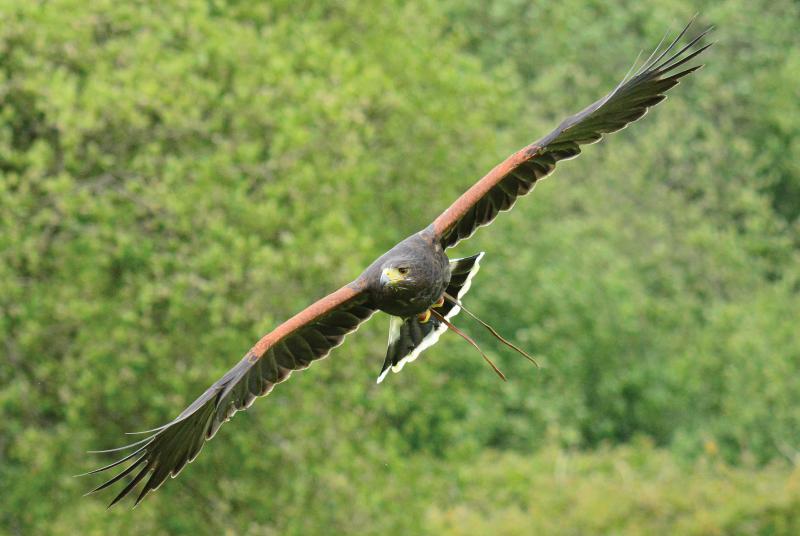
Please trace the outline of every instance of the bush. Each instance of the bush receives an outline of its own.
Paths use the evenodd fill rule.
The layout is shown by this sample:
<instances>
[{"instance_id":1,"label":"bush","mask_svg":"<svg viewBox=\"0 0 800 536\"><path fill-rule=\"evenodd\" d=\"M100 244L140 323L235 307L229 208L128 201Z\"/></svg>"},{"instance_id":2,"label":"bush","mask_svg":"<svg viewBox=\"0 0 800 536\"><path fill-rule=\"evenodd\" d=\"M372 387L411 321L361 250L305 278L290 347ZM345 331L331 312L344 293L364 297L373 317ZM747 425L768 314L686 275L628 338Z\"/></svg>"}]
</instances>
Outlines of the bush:
<instances>
[{"instance_id":1,"label":"bush","mask_svg":"<svg viewBox=\"0 0 800 536\"><path fill-rule=\"evenodd\" d=\"M513 381L501 384L470 348L451 336L379 387L373 385L384 353L386 321L376 318L325 361L304 372L226 427L191 468L135 512L104 510L105 498L80 498L96 480L70 478L105 461L84 451L116 445L126 431L149 428L171 418L279 321L356 276L366 264L401 238L424 226L491 166L612 86L640 48L656 43L671 20L683 21L695 8L679 0L649 6L576 2L389 2L375 10L355 0L328 5L299 2L186 1L179 4L0 0L0 334L5 359L0 360L0 526L13 534L287 532L301 534L462 530L460 490L477 465L501 459L492 493L503 490L499 481L541 479L539 488L553 497L552 512L567 512L578 492L536 473L537 466L560 456L591 460L573 482L586 501L575 512L575 527L620 526L639 503L634 495L619 505L601 502L613 483L600 466L634 456L633 438L645 436L661 448L646 447L644 457L671 470L666 481L652 466L632 470L638 486L677 504L682 485L692 493L663 515L631 518L656 530L700 526L703 515L720 531L789 531L797 524L774 493L749 510L745 486L737 482L731 505L696 499L727 479L696 461L712 443L732 474L776 484L790 471L775 459L796 459L800 433L798 367L798 216L797 131L796 4L728 1L703 7L699 25L716 22L719 42L707 56L708 67L675 90L672 99L640 123L560 167L555 177L452 255L489 252L468 300L474 309L541 359L541 371L505 351L496 358ZM495 519L525 528L536 502L523 492L517 504L472 512L476 529ZM465 317L458 320L494 355L501 349Z\"/></svg>"}]
</instances>

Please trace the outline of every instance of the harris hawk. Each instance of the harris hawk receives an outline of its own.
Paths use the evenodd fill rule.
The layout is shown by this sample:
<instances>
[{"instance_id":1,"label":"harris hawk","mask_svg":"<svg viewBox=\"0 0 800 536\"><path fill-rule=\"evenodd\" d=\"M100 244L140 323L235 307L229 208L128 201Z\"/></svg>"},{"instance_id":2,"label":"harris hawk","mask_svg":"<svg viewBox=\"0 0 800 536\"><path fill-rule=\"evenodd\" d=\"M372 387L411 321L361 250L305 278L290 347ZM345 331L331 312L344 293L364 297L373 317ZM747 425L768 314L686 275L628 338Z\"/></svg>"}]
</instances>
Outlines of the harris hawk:
<instances>
[{"instance_id":1,"label":"harris hawk","mask_svg":"<svg viewBox=\"0 0 800 536\"><path fill-rule=\"evenodd\" d=\"M693 22L689 23L671 43L662 48L663 40L639 68L628 73L610 93L560 123L552 132L509 156L463 194L428 226L397 244L367 267L355 280L309 306L261 338L244 357L173 420L148 432L146 438L124 447L97 452L130 452L117 461L85 474L103 472L128 463L123 470L88 493L99 491L133 475L108 506L117 503L149 475L136 496L135 505L170 476L174 477L198 455L203 446L235 412L248 408L257 397L265 395L294 372L308 367L312 361L323 358L377 311L390 314L390 332L387 353L377 381L382 381L390 370L396 372L435 343L448 327L478 346L449 321L464 308L461 301L479 268L483 253L460 259L449 259L445 251L492 221L499 212L511 209L517 198L526 195L562 161L579 156L582 146L600 141L604 135L621 129L645 115L649 108L665 99L665 92L703 65L685 66L712 44L700 43L711 27L681 46L677 46ZM525 354L486 325L502 342Z\"/></svg>"}]
</instances>

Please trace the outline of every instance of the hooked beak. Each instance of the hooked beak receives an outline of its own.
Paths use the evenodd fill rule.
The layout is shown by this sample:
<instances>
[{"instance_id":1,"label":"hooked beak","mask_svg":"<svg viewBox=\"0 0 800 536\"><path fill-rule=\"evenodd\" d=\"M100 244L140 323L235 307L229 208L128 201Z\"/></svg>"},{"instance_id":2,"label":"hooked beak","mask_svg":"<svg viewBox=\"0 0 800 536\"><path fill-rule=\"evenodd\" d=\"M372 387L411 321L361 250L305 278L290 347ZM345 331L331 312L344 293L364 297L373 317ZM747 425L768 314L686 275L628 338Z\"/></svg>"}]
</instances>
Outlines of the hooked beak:
<instances>
[{"instance_id":1,"label":"hooked beak","mask_svg":"<svg viewBox=\"0 0 800 536\"><path fill-rule=\"evenodd\" d=\"M382 286L393 286L397 285L400 281L404 280L404 277L397 268L386 268L381 272L380 281Z\"/></svg>"}]
</instances>

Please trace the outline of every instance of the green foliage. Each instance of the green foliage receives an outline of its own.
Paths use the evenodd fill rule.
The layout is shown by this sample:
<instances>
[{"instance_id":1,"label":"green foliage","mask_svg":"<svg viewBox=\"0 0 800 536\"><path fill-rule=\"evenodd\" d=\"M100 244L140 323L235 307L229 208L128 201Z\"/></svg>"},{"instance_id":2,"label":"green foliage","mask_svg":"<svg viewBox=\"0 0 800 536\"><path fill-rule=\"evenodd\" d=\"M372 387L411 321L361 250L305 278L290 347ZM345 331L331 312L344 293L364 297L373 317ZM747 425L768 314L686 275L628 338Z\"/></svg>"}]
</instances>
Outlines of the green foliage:
<instances>
[{"instance_id":1,"label":"green foliage","mask_svg":"<svg viewBox=\"0 0 800 536\"><path fill-rule=\"evenodd\" d=\"M797 533L798 475L784 463L800 461L800 389L794 375L800 365L798 239L798 85L796 2L639 3L506 1L338 3L195 1L169 3L0 0L0 335L4 359L0 360L0 532L13 534L204 533L510 533ZM135 511L105 509L105 497L80 497L95 480L70 478L105 461L84 451L117 445L125 432L149 428L171 418L278 322L347 281L394 242L424 226L492 165L612 87L641 48L657 43L669 23L681 23L695 10L719 29L705 69L674 90L672 97L644 120L566 164L509 213L453 253L489 253L468 300L472 308L540 358L541 371L501 349L465 317L458 322L492 352L512 381L502 385L469 347L449 336L379 388L374 383L384 352L386 321L377 316L328 359L295 376L226 426L190 468Z\"/></svg>"},{"instance_id":2,"label":"green foliage","mask_svg":"<svg viewBox=\"0 0 800 536\"><path fill-rule=\"evenodd\" d=\"M678 464L671 456L644 441L635 441L626 447L602 448L590 453L579 453L546 447L532 457L486 452L475 465L458 472L459 488L444 504L438 503L426 513L426 532L433 534L464 535L583 534L667 535L766 534L794 534L800 531L800 474L797 469L787 471L781 463L766 467L756 473L750 468L729 466L719 461L712 452L690 465Z\"/></svg>"}]
</instances>

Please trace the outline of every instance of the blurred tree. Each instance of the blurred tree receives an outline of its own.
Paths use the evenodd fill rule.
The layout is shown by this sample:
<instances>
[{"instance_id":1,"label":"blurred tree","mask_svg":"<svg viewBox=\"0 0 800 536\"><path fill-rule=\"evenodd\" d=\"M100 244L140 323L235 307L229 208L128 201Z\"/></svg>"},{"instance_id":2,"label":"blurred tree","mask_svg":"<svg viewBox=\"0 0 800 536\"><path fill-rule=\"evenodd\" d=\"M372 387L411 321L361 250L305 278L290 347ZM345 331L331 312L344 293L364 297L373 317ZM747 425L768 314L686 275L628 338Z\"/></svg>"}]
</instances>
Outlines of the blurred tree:
<instances>
[{"instance_id":1,"label":"blurred tree","mask_svg":"<svg viewBox=\"0 0 800 536\"><path fill-rule=\"evenodd\" d=\"M791 152L798 140L796 3L727 1L697 6L678 0L662 3L388 2L384 4L208 1L145 3L0 0L0 334L6 359L0 360L0 530L15 534L134 533L459 533L464 490L481 489L489 498L536 485L537 459L518 472L521 456L550 456L556 446L590 448L647 435L666 451L636 444L596 455L603 468L631 452L674 468L674 485L649 492L691 510L695 493L706 496L728 481L726 472L707 486L680 469L712 443L736 469L736 498L724 519L746 519L754 474L779 487L786 466L750 467L747 460L798 459L800 396L793 373L798 367L798 171ZM504 351L499 359L513 381L501 385L469 347L449 338L379 388L373 384L385 347L385 322L377 317L327 360L294 377L225 430L189 470L134 513L121 509L105 512L103 498L81 499L90 482L68 477L103 462L83 452L116 444L122 433L167 421L276 323L353 276L378 253L426 223L491 166L609 88L628 67L638 49L657 43L670 21L681 22L696 9L720 27L707 68L646 120L566 165L509 214L454 253L488 250L479 290L468 297L472 307L543 360L539 372ZM598 503L584 515L613 508L595 495L595 469L587 469L579 486L541 482L556 497L537 516L557 516L578 494ZM793 534L796 500L760 501L769 520L753 528ZM522 532L530 520L510 509L475 513L483 520L505 516ZM495 465L499 476L484 483L472 469ZM628 527L620 517L577 530ZM465 319L461 322L490 349L501 351ZM744 521L726 521L720 530L736 532ZM658 478L648 468L639 479Z\"/></svg>"}]
</instances>

